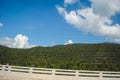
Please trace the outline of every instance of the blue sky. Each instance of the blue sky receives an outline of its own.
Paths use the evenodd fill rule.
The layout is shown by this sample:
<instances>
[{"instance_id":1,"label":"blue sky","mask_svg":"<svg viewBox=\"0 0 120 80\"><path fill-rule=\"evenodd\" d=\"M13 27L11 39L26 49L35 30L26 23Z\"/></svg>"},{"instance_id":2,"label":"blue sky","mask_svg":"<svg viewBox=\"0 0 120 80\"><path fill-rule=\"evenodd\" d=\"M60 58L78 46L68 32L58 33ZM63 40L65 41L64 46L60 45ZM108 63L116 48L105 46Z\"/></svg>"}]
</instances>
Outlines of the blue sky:
<instances>
[{"instance_id":1,"label":"blue sky","mask_svg":"<svg viewBox=\"0 0 120 80\"><path fill-rule=\"evenodd\" d=\"M97 10L101 10L104 7L96 6L96 4L100 3L99 5L103 3L106 5L108 0L101 0L101 2L97 2L94 0L88 1L90 0L0 0L0 44L10 47L24 48L24 47L32 45L47 46L51 46L53 42L57 45L59 44L63 44L67 42L68 40L68 44L70 40L74 43L93 43L110 42L114 42L119 43L120 41L119 30L120 32L120 10L116 7L120 7L118 3L119 1L120 0L116 0L116 3L114 3L110 0L110 4L113 3L112 7L117 4L114 9L108 6L106 9L109 13L109 9L112 10L111 14L106 15L107 11L102 13ZM100 31L97 31L97 28L93 27L95 29L88 29L88 27L92 27L89 25L96 26L94 25L89 20L88 23L90 23L86 25L82 25L81 21L75 22L77 20L83 20L78 18L81 17L85 17L86 20L83 22L87 21L87 17L89 17L89 15L88 16L83 14L86 10L88 14L89 14L91 10L87 9L89 8L93 10L91 13L95 14L95 19L97 16L102 17L103 17L102 20L106 20L107 21L102 23L106 23L108 24L107 22L111 21L113 23L109 23L109 25L102 24L103 28L107 26L109 30L109 27L115 27L115 30L110 29L111 30L106 33ZM116 32L111 33L111 31L114 31ZM96 20L100 20L102 18L100 18ZM99 23L95 22L95 23L99 24L100 22ZM115 31L117 28L118 31ZM59 10L62 9L62 11ZM95 20L93 19L92 19L90 20ZM114 35L112 36L109 35Z\"/></svg>"}]
</instances>

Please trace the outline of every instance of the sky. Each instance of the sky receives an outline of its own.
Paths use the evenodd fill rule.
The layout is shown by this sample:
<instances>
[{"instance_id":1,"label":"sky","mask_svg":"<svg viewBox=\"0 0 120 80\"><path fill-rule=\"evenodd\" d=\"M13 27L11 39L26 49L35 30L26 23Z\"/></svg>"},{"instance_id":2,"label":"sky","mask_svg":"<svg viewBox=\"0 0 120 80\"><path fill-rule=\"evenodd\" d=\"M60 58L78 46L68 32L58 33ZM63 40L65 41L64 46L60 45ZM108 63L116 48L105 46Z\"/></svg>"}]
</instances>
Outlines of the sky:
<instances>
[{"instance_id":1,"label":"sky","mask_svg":"<svg viewBox=\"0 0 120 80\"><path fill-rule=\"evenodd\" d=\"M120 0L0 0L0 45L9 46L7 47L16 48L28 48L36 46L44 46L63 45L77 43L101 43L105 42L120 43Z\"/></svg>"}]
</instances>

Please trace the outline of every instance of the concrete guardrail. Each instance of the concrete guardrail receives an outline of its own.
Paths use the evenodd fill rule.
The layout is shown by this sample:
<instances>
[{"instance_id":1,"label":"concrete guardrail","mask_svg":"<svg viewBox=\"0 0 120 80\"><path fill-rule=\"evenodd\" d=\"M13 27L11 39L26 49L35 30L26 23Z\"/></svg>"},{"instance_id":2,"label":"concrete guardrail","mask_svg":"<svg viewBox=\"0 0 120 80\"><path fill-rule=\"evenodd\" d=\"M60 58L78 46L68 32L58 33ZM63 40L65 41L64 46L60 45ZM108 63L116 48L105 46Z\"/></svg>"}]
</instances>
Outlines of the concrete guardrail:
<instances>
[{"instance_id":1,"label":"concrete guardrail","mask_svg":"<svg viewBox=\"0 0 120 80\"><path fill-rule=\"evenodd\" d=\"M14 66L4 65L0 65L0 80L120 80L120 72L106 71L95 71L79 70L74 70L58 69L42 68L40 68L27 67L19 66Z\"/></svg>"}]
</instances>

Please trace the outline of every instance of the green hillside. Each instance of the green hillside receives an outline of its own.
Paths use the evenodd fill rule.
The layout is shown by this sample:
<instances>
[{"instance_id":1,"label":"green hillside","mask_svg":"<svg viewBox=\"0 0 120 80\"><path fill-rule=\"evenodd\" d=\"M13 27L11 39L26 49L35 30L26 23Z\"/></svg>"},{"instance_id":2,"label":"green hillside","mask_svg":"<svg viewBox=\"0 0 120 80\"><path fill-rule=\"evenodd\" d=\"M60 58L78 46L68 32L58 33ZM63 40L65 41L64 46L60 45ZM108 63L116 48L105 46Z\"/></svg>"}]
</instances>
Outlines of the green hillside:
<instances>
[{"instance_id":1,"label":"green hillside","mask_svg":"<svg viewBox=\"0 0 120 80\"><path fill-rule=\"evenodd\" d=\"M99 44L81 44L63 45L59 45L51 47L36 47L28 49L17 49L9 48L1 46L0 47L0 64L5 64L9 63L11 65L25 66L38 67L56 68L65 69L69 69L86 70L103 70L108 71L106 70L113 71L120 71L120 44L106 43L103 43Z\"/></svg>"}]
</instances>

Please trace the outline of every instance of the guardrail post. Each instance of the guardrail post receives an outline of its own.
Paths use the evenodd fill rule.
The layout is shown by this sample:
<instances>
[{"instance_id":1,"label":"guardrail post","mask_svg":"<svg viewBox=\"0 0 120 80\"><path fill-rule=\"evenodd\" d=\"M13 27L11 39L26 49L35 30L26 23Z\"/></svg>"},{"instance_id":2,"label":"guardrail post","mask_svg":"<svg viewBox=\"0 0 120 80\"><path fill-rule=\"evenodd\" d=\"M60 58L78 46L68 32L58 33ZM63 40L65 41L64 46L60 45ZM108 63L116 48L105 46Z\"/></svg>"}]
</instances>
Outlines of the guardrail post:
<instances>
[{"instance_id":1,"label":"guardrail post","mask_svg":"<svg viewBox=\"0 0 120 80\"><path fill-rule=\"evenodd\" d=\"M55 74L56 70L54 69L52 69L52 75L55 76Z\"/></svg>"},{"instance_id":2,"label":"guardrail post","mask_svg":"<svg viewBox=\"0 0 120 80\"><path fill-rule=\"evenodd\" d=\"M2 70L4 73L5 69L5 65L2 65Z\"/></svg>"},{"instance_id":3,"label":"guardrail post","mask_svg":"<svg viewBox=\"0 0 120 80\"><path fill-rule=\"evenodd\" d=\"M79 71L76 70L75 72L75 76L78 77L79 77Z\"/></svg>"},{"instance_id":4,"label":"guardrail post","mask_svg":"<svg viewBox=\"0 0 120 80\"><path fill-rule=\"evenodd\" d=\"M99 77L102 78L103 78L103 72L99 72Z\"/></svg>"},{"instance_id":5,"label":"guardrail post","mask_svg":"<svg viewBox=\"0 0 120 80\"><path fill-rule=\"evenodd\" d=\"M7 68L8 72L11 72L11 66L7 65Z\"/></svg>"},{"instance_id":6,"label":"guardrail post","mask_svg":"<svg viewBox=\"0 0 120 80\"><path fill-rule=\"evenodd\" d=\"M32 68L29 68L29 73L32 74L33 70Z\"/></svg>"}]
</instances>

